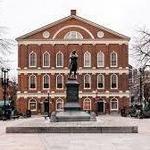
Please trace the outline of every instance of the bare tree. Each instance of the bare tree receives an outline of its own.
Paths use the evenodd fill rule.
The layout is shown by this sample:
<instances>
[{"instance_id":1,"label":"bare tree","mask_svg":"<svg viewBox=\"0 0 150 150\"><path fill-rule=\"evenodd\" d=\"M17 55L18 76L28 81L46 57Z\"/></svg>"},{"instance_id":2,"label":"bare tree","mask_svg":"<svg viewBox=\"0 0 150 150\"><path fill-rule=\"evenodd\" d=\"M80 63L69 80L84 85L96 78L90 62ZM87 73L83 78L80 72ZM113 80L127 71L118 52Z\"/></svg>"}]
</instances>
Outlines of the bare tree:
<instances>
[{"instance_id":1,"label":"bare tree","mask_svg":"<svg viewBox=\"0 0 150 150\"><path fill-rule=\"evenodd\" d=\"M0 25L0 66L3 66L5 62L4 61L4 57L6 57L12 53L12 49L11 49L14 44L14 41L10 39L4 37L4 36L6 33L6 27L1 27Z\"/></svg>"},{"instance_id":2,"label":"bare tree","mask_svg":"<svg viewBox=\"0 0 150 150\"><path fill-rule=\"evenodd\" d=\"M134 52L134 56L135 56L137 61L139 62L142 67L145 67L146 65L150 65L150 31L148 29L144 28L139 30L138 29L136 37L134 41L134 43L132 47L132 48Z\"/></svg>"}]
</instances>

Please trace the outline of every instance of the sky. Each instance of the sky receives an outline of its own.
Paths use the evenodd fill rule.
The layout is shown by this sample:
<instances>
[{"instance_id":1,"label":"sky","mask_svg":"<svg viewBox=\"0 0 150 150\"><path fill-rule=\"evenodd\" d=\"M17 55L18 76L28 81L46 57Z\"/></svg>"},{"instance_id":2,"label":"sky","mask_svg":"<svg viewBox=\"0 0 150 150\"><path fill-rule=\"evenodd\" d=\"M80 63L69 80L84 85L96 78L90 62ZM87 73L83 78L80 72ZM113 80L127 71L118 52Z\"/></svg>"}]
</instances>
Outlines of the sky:
<instances>
[{"instance_id":1,"label":"sky","mask_svg":"<svg viewBox=\"0 0 150 150\"><path fill-rule=\"evenodd\" d=\"M150 8L150 0L0 0L0 26L4 26L7 27L7 35L4 35L10 39L14 39L20 36L38 28L48 24L52 22L67 16L70 15L70 9L77 9L77 15L109 28L127 36L131 37L130 46L131 47L134 38L137 34L137 29L145 27L150 29L150 16L149 18L150 11L149 6ZM11 76L17 75L17 42L16 45L12 48L13 54L8 56L9 62L8 64L11 70L10 72ZM135 61L131 55L129 59L129 64L135 65ZM128 52L131 53L131 51Z\"/></svg>"}]
</instances>

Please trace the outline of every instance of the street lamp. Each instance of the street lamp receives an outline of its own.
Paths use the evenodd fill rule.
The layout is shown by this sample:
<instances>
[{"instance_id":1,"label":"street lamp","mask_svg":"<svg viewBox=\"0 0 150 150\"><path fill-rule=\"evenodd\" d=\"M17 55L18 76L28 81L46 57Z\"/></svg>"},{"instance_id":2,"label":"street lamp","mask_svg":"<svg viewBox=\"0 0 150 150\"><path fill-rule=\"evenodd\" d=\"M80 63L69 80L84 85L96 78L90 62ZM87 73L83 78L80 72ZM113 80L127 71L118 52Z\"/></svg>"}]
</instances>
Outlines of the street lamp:
<instances>
[{"instance_id":1,"label":"street lamp","mask_svg":"<svg viewBox=\"0 0 150 150\"><path fill-rule=\"evenodd\" d=\"M48 113L48 117L49 116L50 104L49 105L50 99L50 94L48 90L48 97L47 95L48 105L48 111L47 109Z\"/></svg>"},{"instance_id":2,"label":"street lamp","mask_svg":"<svg viewBox=\"0 0 150 150\"><path fill-rule=\"evenodd\" d=\"M4 107L4 117L6 120L6 103L7 89L9 85L9 81L8 74L9 69L3 68L1 68L1 83L3 90L3 94L4 104L3 109Z\"/></svg>"}]
</instances>

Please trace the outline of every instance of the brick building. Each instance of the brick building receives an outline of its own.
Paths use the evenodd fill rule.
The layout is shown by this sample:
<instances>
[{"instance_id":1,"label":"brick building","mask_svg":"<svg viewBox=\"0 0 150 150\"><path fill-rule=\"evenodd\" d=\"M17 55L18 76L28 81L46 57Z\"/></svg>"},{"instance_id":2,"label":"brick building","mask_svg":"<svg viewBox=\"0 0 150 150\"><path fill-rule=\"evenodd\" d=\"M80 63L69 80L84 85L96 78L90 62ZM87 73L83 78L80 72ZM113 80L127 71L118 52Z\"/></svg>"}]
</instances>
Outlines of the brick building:
<instances>
[{"instance_id":1,"label":"brick building","mask_svg":"<svg viewBox=\"0 0 150 150\"><path fill-rule=\"evenodd\" d=\"M69 16L52 23L45 26L20 37L16 39L18 42L18 83L17 106L20 111L24 112L29 108L34 114L46 112L48 109L50 112L56 110L62 112L65 101L65 83L67 80L69 71L68 67L69 61L69 57L72 51L76 50L78 57L78 64L77 79L80 84L79 97L81 106L83 110L92 111L99 113L119 112L120 109L129 105L128 73L128 47L129 37L123 35L102 26L80 17L76 15L76 10L71 10L71 14ZM47 101L48 91L50 98L50 102Z\"/></svg>"}]
</instances>

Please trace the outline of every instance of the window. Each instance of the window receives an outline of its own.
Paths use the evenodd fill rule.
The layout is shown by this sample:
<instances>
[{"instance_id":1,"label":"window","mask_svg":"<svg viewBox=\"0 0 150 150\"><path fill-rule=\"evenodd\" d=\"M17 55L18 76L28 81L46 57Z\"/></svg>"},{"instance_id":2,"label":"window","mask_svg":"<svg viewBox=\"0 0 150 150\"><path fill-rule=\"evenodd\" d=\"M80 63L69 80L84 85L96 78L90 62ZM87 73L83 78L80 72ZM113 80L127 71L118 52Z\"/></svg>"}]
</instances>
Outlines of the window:
<instances>
[{"instance_id":1,"label":"window","mask_svg":"<svg viewBox=\"0 0 150 150\"><path fill-rule=\"evenodd\" d=\"M84 77L84 88L86 89L90 89L91 87L91 76L88 74L87 73Z\"/></svg>"},{"instance_id":2,"label":"window","mask_svg":"<svg viewBox=\"0 0 150 150\"><path fill-rule=\"evenodd\" d=\"M49 82L50 84L49 74L48 76L47 74L43 76L43 85L44 83L43 88L46 89L50 88Z\"/></svg>"},{"instance_id":3,"label":"window","mask_svg":"<svg viewBox=\"0 0 150 150\"><path fill-rule=\"evenodd\" d=\"M29 55L29 67L36 67L37 57L35 52L31 52Z\"/></svg>"},{"instance_id":4,"label":"window","mask_svg":"<svg viewBox=\"0 0 150 150\"><path fill-rule=\"evenodd\" d=\"M49 67L50 65L50 54L47 52L46 51L43 55L43 67Z\"/></svg>"},{"instance_id":5,"label":"window","mask_svg":"<svg viewBox=\"0 0 150 150\"><path fill-rule=\"evenodd\" d=\"M91 54L89 52L85 52L84 55L84 67L91 67Z\"/></svg>"},{"instance_id":6,"label":"window","mask_svg":"<svg viewBox=\"0 0 150 150\"><path fill-rule=\"evenodd\" d=\"M112 52L111 55L111 60L110 58L111 62L111 67L117 67L117 53L116 52Z\"/></svg>"},{"instance_id":7,"label":"window","mask_svg":"<svg viewBox=\"0 0 150 150\"><path fill-rule=\"evenodd\" d=\"M58 52L56 55L56 67L63 67L63 53L62 52Z\"/></svg>"},{"instance_id":8,"label":"window","mask_svg":"<svg viewBox=\"0 0 150 150\"><path fill-rule=\"evenodd\" d=\"M61 75L57 75L56 80L56 88L59 89L63 89L63 76Z\"/></svg>"},{"instance_id":9,"label":"window","mask_svg":"<svg viewBox=\"0 0 150 150\"><path fill-rule=\"evenodd\" d=\"M83 110L91 110L91 100L89 98L85 98L87 99L84 99L83 104Z\"/></svg>"},{"instance_id":10,"label":"window","mask_svg":"<svg viewBox=\"0 0 150 150\"><path fill-rule=\"evenodd\" d=\"M111 110L118 110L118 100L114 98L113 99L112 98L110 102Z\"/></svg>"},{"instance_id":11,"label":"window","mask_svg":"<svg viewBox=\"0 0 150 150\"><path fill-rule=\"evenodd\" d=\"M69 40L74 39L83 39L83 36L81 35L82 34L76 31L71 31L67 33L66 34L64 37L64 39L71 39Z\"/></svg>"},{"instance_id":12,"label":"window","mask_svg":"<svg viewBox=\"0 0 150 150\"><path fill-rule=\"evenodd\" d=\"M34 75L30 75L29 78L29 88L32 89L36 89L36 76Z\"/></svg>"},{"instance_id":13,"label":"window","mask_svg":"<svg viewBox=\"0 0 150 150\"><path fill-rule=\"evenodd\" d=\"M118 78L116 74L112 74L111 77L111 88L113 89L117 89L118 87Z\"/></svg>"},{"instance_id":14,"label":"window","mask_svg":"<svg viewBox=\"0 0 150 150\"><path fill-rule=\"evenodd\" d=\"M29 110L33 111L37 111L37 101L35 99L31 99L30 101L29 99Z\"/></svg>"},{"instance_id":15,"label":"window","mask_svg":"<svg viewBox=\"0 0 150 150\"><path fill-rule=\"evenodd\" d=\"M100 74L97 76L97 88L99 89L103 89L104 87L104 75Z\"/></svg>"},{"instance_id":16,"label":"window","mask_svg":"<svg viewBox=\"0 0 150 150\"><path fill-rule=\"evenodd\" d=\"M100 51L100 52L97 53L97 67L104 67L104 53Z\"/></svg>"},{"instance_id":17,"label":"window","mask_svg":"<svg viewBox=\"0 0 150 150\"><path fill-rule=\"evenodd\" d=\"M64 106L64 104L63 99L59 98L56 100L56 110L58 111L62 111Z\"/></svg>"}]
</instances>

